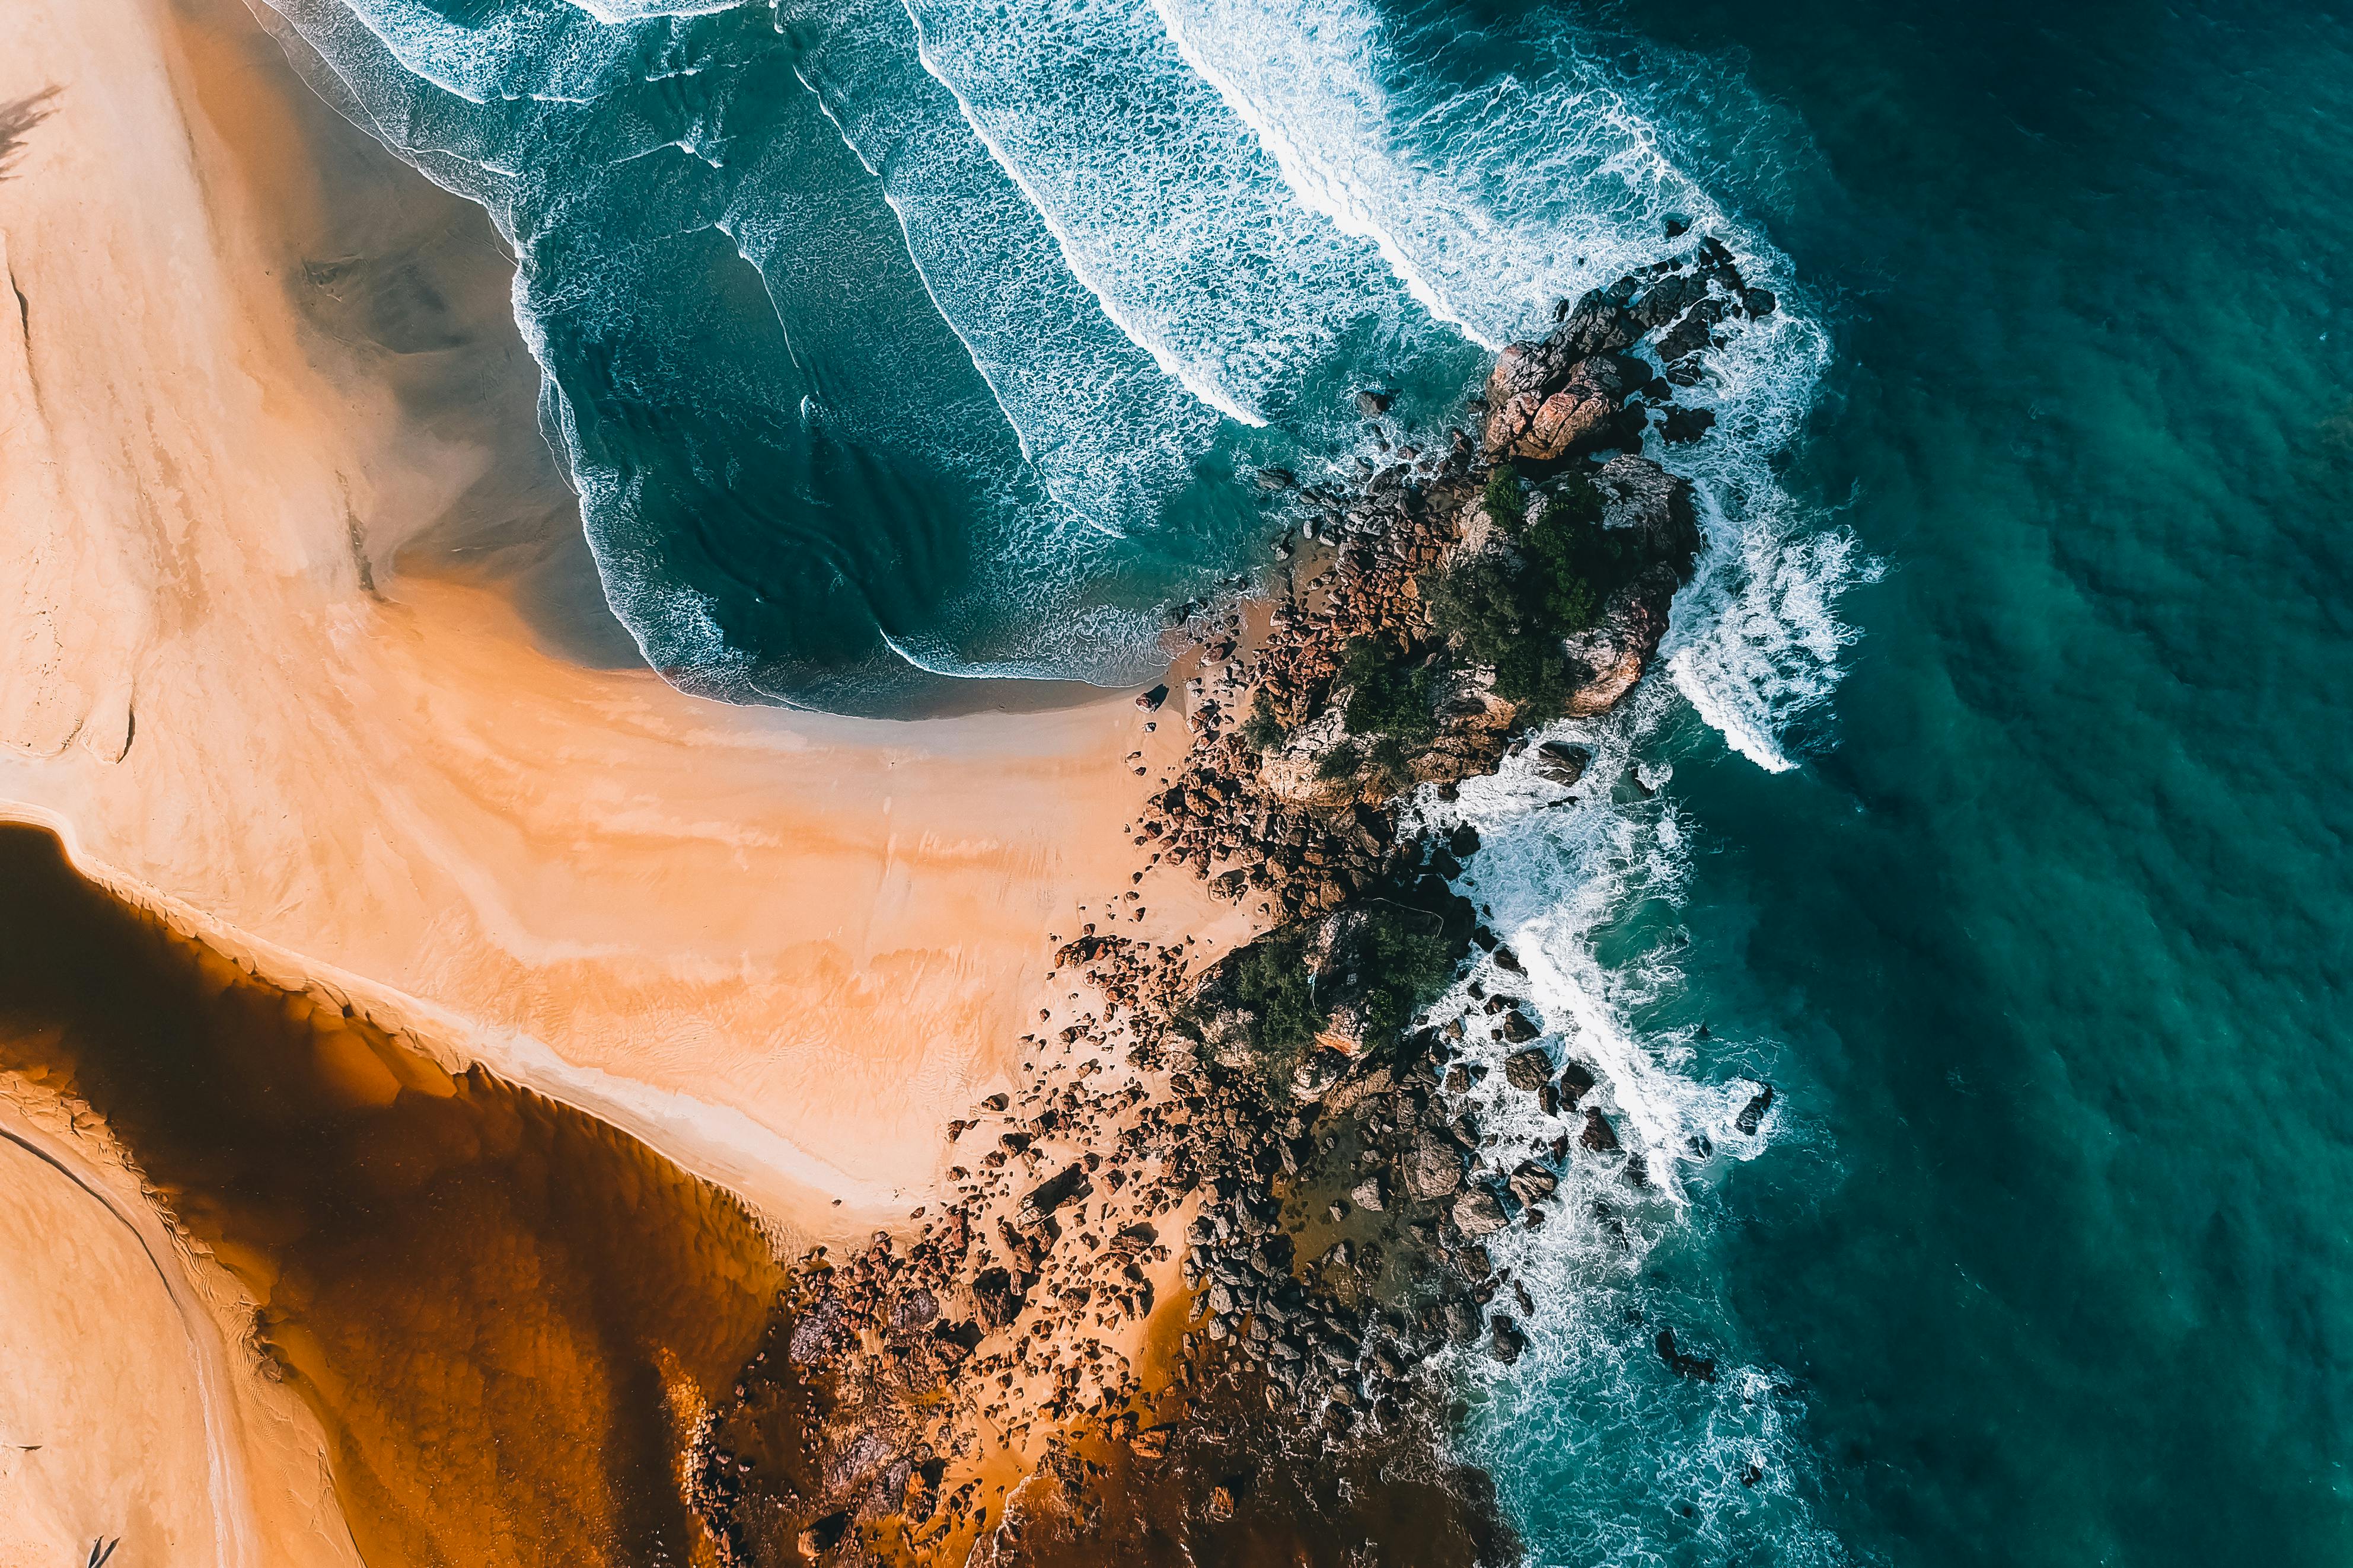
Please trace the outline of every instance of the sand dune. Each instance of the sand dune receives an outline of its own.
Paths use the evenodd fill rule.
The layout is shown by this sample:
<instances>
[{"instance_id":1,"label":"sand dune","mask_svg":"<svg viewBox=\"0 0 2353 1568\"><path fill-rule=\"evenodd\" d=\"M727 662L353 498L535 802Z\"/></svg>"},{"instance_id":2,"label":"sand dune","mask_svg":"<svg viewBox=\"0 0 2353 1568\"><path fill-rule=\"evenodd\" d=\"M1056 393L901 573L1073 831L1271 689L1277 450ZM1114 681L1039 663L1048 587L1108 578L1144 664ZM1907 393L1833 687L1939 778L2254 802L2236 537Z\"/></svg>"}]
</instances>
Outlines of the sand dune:
<instances>
[{"instance_id":1,"label":"sand dune","mask_svg":"<svg viewBox=\"0 0 2353 1568\"><path fill-rule=\"evenodd\" d=\"M568 656L517 588L399 569L459 531L564 510L521 493L514 426L484 416L513 387L515 346L488 337L422 356L339 328L332 279L390 254L441 195L375 156L363 225L322 179L374 152L312 102L239 10L157 0L29 0L0 67L0 100L59 89L0 194L0 253L23 310L0 312L0 584L11 630L0 648L0 808L58 827L82 868L283 983L314 984L425 1039L607 1118L749 1197L789 1232L860 1230L923 1200L940 1162L939 1124L1007 1078L1056 931L1126 885L1129 821L1145 786L1124 756L1174 757L1182 730L1113 698L1059 713L879 723L731 709L680 696L649 672ZM1149 889L1150 929L1219 930L1190 883Z\"/></svg>"}]
</instances>

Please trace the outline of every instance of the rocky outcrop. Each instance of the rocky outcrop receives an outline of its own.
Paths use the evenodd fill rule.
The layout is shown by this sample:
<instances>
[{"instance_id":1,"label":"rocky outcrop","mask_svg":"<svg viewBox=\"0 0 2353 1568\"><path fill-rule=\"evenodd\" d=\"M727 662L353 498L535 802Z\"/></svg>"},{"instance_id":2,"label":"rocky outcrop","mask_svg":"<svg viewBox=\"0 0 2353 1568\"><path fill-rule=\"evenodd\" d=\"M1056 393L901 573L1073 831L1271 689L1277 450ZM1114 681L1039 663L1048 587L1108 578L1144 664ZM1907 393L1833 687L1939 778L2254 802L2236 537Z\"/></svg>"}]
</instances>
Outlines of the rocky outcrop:
<instances>
[{"instance_id":1,"label":"rocky outcrop","mask_svg":"<svg viewBox=\"0 0 2353 1568\"><path fill-rule=\"evenodd\" d=\"M1156 687L1139 704L1158 724L1180 713L1192 745L1134 826L1139 860L1182 868L1252 911L1263 933L1204 967L1189 943L1155 945L1091 924L1054 955L1059 987L1095 999L1067 1014L1059 1000L1022 1043L1032 1047L1018 1094L992 1096L951 1127L964 1163L950 1167L944 1203L903 1253L879 1237L838 1264L818 1249L804 1259L787 1302L791 1332L746 1373L712 1430L738 1431L760 1411L815 1410L819 1478L772 1492L763 1505L804 1535L802 1551L832 1558L893 1520L902 1528L938 1517L977 1531L979 1426L941 1416L952 1405L1001 1434L1086 1424L1157 1472L1203 1462L1209 1425L1319 1422L1333 1435L1423 1430L1407 1408L1439 1390L1419 1369L1450 1342L1510 1363L1528 1350L1540 1303L1498 1268L1484 1241L1558 1214L1571 1162L1585 1161L1620 1178L1611 1198L1573 1184L1580 1214L1626 1242L1648 1181L1644 1150L1625 1150L1607 1114L1588 1101L1596 1075L1573 1058L1556 1068L1534 1005L1504 984L1451 1017L1415 1026L1418 1013L1456 978L1474 932L1504 975L1526 973L1449 887L1480 841L1466 826L1440 842L1407 826L1398 800L1493 771L1514 734L1552 713L1599 714L1624 699L1654 657L1702 541L1690 486L1640 453L1647 420L1669 441L1705 440L1714 420L1673 391L1702 378L1717 333L1778 307L1708 240L1562 309L1554 331L1498 359L1475 437L1368 443L1380 456L1352 484L1256 477L1314 547L1311 592L1285 594L1261 621L1189 605L1179 617L1198 644L1180 705ZM1136 1323L1157 1305L1149 1265L1168 1265L1184 1288L1173 1378L1149 1393L1090 1324ZM722 1541L724 1565L770 1560L739 1543L759 1479L723 1446L706 1437L700 1451L698 1509ZM1464 1097L1485 1070L1473 1029L1513 1048L1501 1064L1547 1138L1524 1143L1514 1126L1482 1131ZM1480 644L1430 604L1440 574L1480 562L1512 597ZM1184 1507L1192 1521L1238 1520L1253 1506L1250 1478L1220 1453ZM1039 1458L1046 1492L1081 1517L1099 1465L1057 1436ZM1504 681L1514 635L1553 601L1569 603L1540 637L1552 685L1535 695ZM1592 754L1565 742L1538 743L1534 771L1560 785L1578 785ZM1704 1378L1715 1366L1660 1335L1660 1353L1682 1375ZM1764 1085L1734 1120L1756 1136L1774 1103ZM1245 1392L1222 1417L1197 1423L1198 1402ZM1389 394L1366 388L1357 411L1389 416Z\"/></svg>"},{"instance_id":2,"label":"rocky outcrop","mask_svg":"<svg viewBox=\"0 0 2353 1568\"><path fill-rule=\"evenodd\" d=\"M1461 1184L1464 1171L1464 1157L1459 1146L1434 1137L1424 1137L1416 1142L1405 1162L1403 1173L1407 1186L1416 1196L1427 1200L1442 1198L1455 1192Z\"/></svg>"},{"instance_id":3,"label":"rocky outcrop","mask_svg":"<svg viewBox=\"0 0 2353 1568\"><path fill-rule=\"evenodd\" d=\"M1575 454L1613 446L1639 445L1642 425L1639 410L1628 418L1627 395L1648 381L1651 372L1639 362L1616 353L1594 353L1559 367L1560 352L1546 345L1514 345L1501 356L1485 389L1488 410L1482 435L1492 457L1550 465Z\"/></svg>"}]
</instances>

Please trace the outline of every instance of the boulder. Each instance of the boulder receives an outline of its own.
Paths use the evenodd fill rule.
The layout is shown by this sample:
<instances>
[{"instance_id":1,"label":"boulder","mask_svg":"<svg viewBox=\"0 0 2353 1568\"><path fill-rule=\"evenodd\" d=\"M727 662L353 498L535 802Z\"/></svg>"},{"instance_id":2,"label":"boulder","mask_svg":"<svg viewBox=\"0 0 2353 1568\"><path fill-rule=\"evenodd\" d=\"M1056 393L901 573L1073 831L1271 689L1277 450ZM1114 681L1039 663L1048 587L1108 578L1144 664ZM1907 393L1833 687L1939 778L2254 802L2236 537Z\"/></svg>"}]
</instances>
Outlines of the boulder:
<instances>
[{"instance_id":1,"label":"boulder","mask_svg":"<svg viewBox=\"0 0 2353 1568\"><path fill-rule=\"evenodd\" d=\"M1761 1126L1762 1120L1774 1103L1775 1092L1773 1086L1767 1083L1747 1101L1736 1119L1736 1127L1743 1135L1755 1136Z\"/></svg>"},{"instance_id":2,"label":"boulder","mask_svg":"<svg viewBox=\"0 0 2353 1568\"><path fill-rule=\"evenodd\" d=\"M1493 1194L1482 1187L1472 1187L1457 1197L1451 1211L1457 1226L1465 1235L1475 1238L1494 1234L1505 1228L1508 1224L1508 1216Z\"/></svg>"},{"instance_id":3,"label":"boulder","mask_svg":"<svg viewBox=\"0 0 2353 1568\"><path fill-rule=\"evenodd\" d=\"M1588 1108L1585 1124L1579 1135L1579 1142L1584 1148L1593 1152L1604 1152L1618 1150L1620 1142L1610 1123L1598 1108Z\"/></svg>"},{"instance_id":4,"label":"boulder","mask_svg":"<svg viewBox=\"0 0 2353 1568\"><path fill-rule=\"evenodd\" d=\"M973 1280L972 1292L979 1321L988 1329L999 1331L1010 1323L1021 1310L1022 1298L1014 1291L1010 1273L1003 1268L993 1268L980 1272Z\"/></svg>"},{"instance_id":5,"label":"boulder","mask_svg":"<svg viewBox=\"0 0 2353 1568\"><path fill-rule=\"evenodd\" d=\"M1355 403L1359 414L1367 418L1377 417L1388 412L1394 400L1394 395L1385 390L1374 389L1361 389L1355 395Z\"/></svg>"},{"instance_id":6,"label":"boulder","mask_svg":"<svg viewBox=\"0 0 2353 1568\"><path fill-rule=\"evenodd\" d=\"M1662 434L1666 442L1680 444L1698 441L1715 424L1715 415L1712 410L1702 408L1675 407L1669 410L1663 421Z\"/></svg>"},{"instance_id":7,"label":"boulder","mask_svg":"<svg viewBox=\"0 0 2353 1568\"><path fill-rule=\"evenodd\" d=\"M1564 1105L1573 1106L1596 1086L1598 1080L1595 1074L1582 1063L1571 1059L1563 1065L1559 1079L1559 1092Z\"/></svg>"},{"instance_id":8,"label":"boulder","mask_svg":"<svg viewBox=\"0 0 2353 1568\"><path fill-rule=\"evenodd\" d=\"M1643 556L1675 566L1679 577L1687 574L1702 542L1690 482L1667 472L1658 463L1635 454L1626 452L1610 459L1594 474L1593 482L1603 500L1602 523L1607 528L1638 530Z\"/></svg>"},{"instance_id":9,"label":"boulder","mask_svg":"<svg viewBox=\"0 0 2353 1568\"><path fill-rule=\"evenodd\" d=\"M1676 320L1696 300L1706 296L1706 285L1701 279L1687 273L1671 273L1655 281L1629 306L1627 315L1644 331L1655 331Z\"/></svg>"},{"instance_id":10,"label":"boulder","mask_svg":"<svg viewBox=\"0 0 2353 1568\"><path fill-rule=\"evenodd\" d=\"M797 1552L805 1562L816 1563L841 1539L849 1526L849 1517L846 1510L828 1514L799 1532L797 1542Z\"/></svg>"},{"instance_id":11,"label":"boulder","mask_svg":"<svg viewBox=\"0 0 2353 1568\"><path fill-rule=\"evenodd\" d=\"M1514 1363L1525 1351L1527 1340L1514 1320L1507 1315L1498 1314L1492 1320L1490 1354L1498 1363L1507 1365Z\"/></svg>"},{"instance_id":12,"label":"boulder","mask_svg":"<svg viewBox=\"0 0 2353 1568\"><path fill-rule=\"evenodd\" d=\"M1387 1196L1384 1181L1377 1173L1368 1177L1349 1191L1349 1198L1359 1209L1377 1213L1385 1211Z\"/></svg>"},{"instance_id":13,"label":"boulder","mask_svg":"<svg viewBox=\"0 0 2353 1568\"><path fill-rule=\"evenodd\" d=\"M1282 745L1262 754L1259 765L1260 782L1269 795L1288 804L1322 805L1343 801L1356 792L1353 777L1325 778L1324 761L1333 752L1348 744L1343 705L1335 702L1286 736Z\"/></svg>"},{"instance_id":14,"label":"boulder","mask_svg":"<svg viewBox=\"0 0 2353 1568\"><path fill-rule=\"evenodd\" d=\"M892 1327L902 1333L918 1329L933 1321L938 1315L938 1301L929 1289L918 1286L897 1298L892 1306L891 1320Z\"/></svg>"},{"instance_id":15,"label":"boulder","mask_svg":"<svg viewBox=\"0 0 2353 1568\"><path fill-rule=\"evenodd\" d=\"M1453 1193L1460 1187L1464 1172L1464 1158L1459 1145L1427 1134L1418 1141L1404 1161L1404 1178L1410 1192L1422 1198L1435 1200Z\"/></svg>"},{"instance_id":16,"label":"boulder","mask_svg":"<svg viewBox=\"0 0 2353 1568\"><path fill-rule=\"evenodd\" d=\"M1025 1227L1038 1225L1062 1205L1076 1197L1082 1197L1092 1190L1083 1163L1074 1163L1032 1190L1021 1201L1016 1215L1016 1224Z\"/></svg>"},{"instance_id":17,"label":"boulder","mask_svg":"<svg viewBox=\"0 0 2353 1568\"><path fill-rule=\"evenodd\" d=\"M1538 349L1515 359L1508 349L1491 374L1483 436L1490 455L1553 463L1580 450L1626 443L1618 417L1629 393L1647 377L1648 372L1637 363L1609 353L1590 354L1556 372L1553 356Z\"/></svg>"},{"instance_id":18,"label":"boulder","mask_svg":"<svg viewBox=\"0 0 2353 1568\"><path fill-rule=\"evenodd\" d=\"M1544 1165L1533 1160L1521 1162L1508 1178L1507 1185L1523 1205L1532 1205L1552 1194L1557 1188L1557 1178Z\"/></svg>"},{"instance_id":19,"label":"boulder","mask_svg":"<svg viewBox=\"0 0 2353 1568\"><path fill-rule=\"evenodd\" d=\"M1657 350L1662 361L1672 363L1698 353L1711 345L1714 326L1726 314L1725 301L1713 298L1704 298L1696 303L1659 340Z\"/></svg>"},{"instance_id":20,"label":"boulder","mask_svg":"<svg viewBox=\"0 0 2353 1568\"><path fill-rule=\"evenodd\" d=\"M1664 633L1665 618L1639 600L1622 595L1614 598L1601 623L1564 641L1565 651L1586 674L1571 693L1566 710L1570 717L1594 717L1609 711L1640 679Z\"/></svg>"},{"instance_id":21,"label":"boulder","mask_svg":"<svg viewBox=\"0 0 2353 1568\"><path fill-rule=\"evenodd\" d=\"M1293 1074L1290 1089L1293 1100L1302 1103L1311 1103L1322 1099L1334 1084L1337 1083L1348 1066L1348 1057L1331 1047L1319 1037L1319 1043L1303 1052Z\"/></svg>"},{"instance_id":22,"label":"boulder","mask_svg":"<svg viewBox=\"0 0 2353 1568\"><path fill-rule=\"evenodd\" d=\"M1337 1056L1344 1070L1349 1058L1396 1045L1396 1036L1373 1027L1366 1020L1384 1016L1383 999L1392 980L1380 957L1380 932L1403 932L1453 947L1471 918L1470 906L1440 884L1430 889L1415 889L1412 904L1387 899L1366 899L1328 914L1314 928L1305 945L1305 960L1314 976L1316 1005L1325 1011L1325 1021L1316 1038L1319 1046ZM1386 852L1390 826L1376 811L1358 805L1358 848L1369 857Z\"/></svg>"},{"instance_id":23,"label":"boulder","mask_svg":"<svg viewBox=\"0 0 2353 1568\"><path fill-rule=\"evenodd\" d=\"M795 1321L787 1344L787 1357L796 1363L807 1364L821 1361L852 1335L849 1315L839 1297L828 1292Z\"/></svg>"},{"instance_id":24,"label":"boulder","mask_svg":"<svg viewBox=\"0 0 2353 1568\"><path fill-rule=\"evenodd\" d=\"M1591 760L1591 752L1584 747L1562 742L1544 742L1535 748L1535 772L1540 776L1563 786L1573 786L1581 779Z\"/></svg>"},{"instance_id":25,"label":"boulder","mask_svg":"<svg viewBox=\"0 0 2353 1568\"><path fill-rule=\"evenodd\" d=\"M1540 1090L1550 1079L1552 1070L1549 1054L1541 1047L1530 1047L1514 1053L1505 1059L1504 1068L1506 1079L1514 1089L1532 1093Z\"/></svg>"},{"instance_id":26,"label":"boulder","mask_svg":"<svg viewBox=\"0 0 2353 1568\"><path fill-rule=\"evenodd\" d=\"M1620 352L1632 345L1641 334L1641 325L1620 302L1599 289L1585 295L1546 341L1557 344L1565 354L1575 357Z\"/></svg>"}]
</instances>

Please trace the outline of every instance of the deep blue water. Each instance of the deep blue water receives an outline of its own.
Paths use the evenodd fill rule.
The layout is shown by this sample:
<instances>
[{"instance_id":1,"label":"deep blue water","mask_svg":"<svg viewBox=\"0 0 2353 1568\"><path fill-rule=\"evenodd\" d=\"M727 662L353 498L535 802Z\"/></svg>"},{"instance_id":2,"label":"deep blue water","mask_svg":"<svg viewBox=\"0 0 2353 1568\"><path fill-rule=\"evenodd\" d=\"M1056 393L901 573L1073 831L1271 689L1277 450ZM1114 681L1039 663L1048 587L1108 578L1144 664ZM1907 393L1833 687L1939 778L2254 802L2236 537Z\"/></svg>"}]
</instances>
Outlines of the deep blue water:
<instances>
[{"instance_id":1,"label":"deep blue water","mask_svg":"<svg viewBox=\"0 0 2353 1568\"><path fill-rule=\"evenodd\" d=\"M1400 386L1408 434L1443 418L1496 345L1660 247L1668 214L1723 234L1787 304L1719 356L1716 434L1672 458L1702 483L1712 552L1640 702L1586 738L1646 784L1575 804L1520 775L1464 792L1488 843L1471 875L1526 960L1560 1048L1588 1060L1652 1185L1585 1170L1563 1221L1497 1250L1543 1302L1531 1356L1508 1373L1473 1364L1462 1447L1490 1464L1539 1563L2327 1563L2353 1557L2347 1450L2353 1327L2353 1068L2344 1064L2353 398L2348 381L2353 29L2332 5L1635 3L1542 11L1418 0L797 4L607 22L563 1L278 0L319 87L433 176L488 205L523 261L517 302L616 610L674 679L726 697L886 708L934 671L1130 678L1147 668L1161 606L1257 565L1281 520L1246 481L1258 463L1348 464L1366 437L1345 395L1370 380ZM1720 1364L1713 1385L1675 1377L1651 1347L1661 1325ZM1757 1138L1734 1121L1763 1079L1778 1097Z\"/></svg>"}]
</instances>

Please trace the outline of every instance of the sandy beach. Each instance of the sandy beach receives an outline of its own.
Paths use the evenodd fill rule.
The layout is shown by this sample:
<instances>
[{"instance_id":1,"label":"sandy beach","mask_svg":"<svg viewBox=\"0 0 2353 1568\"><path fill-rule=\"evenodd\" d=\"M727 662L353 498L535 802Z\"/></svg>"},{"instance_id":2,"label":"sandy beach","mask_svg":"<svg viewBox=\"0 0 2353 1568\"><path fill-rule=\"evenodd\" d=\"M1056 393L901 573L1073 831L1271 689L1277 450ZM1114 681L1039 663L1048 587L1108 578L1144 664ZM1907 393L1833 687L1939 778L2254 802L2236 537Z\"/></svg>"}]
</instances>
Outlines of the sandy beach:
<instances>
[{"instance_id":1,"label":"sandy beach","mask_svg":"<svg viewBox=\"0 0 2353 1568\"><path fill-rule=\"evenodd\" d=\"M575 524L529 446L528 366L493 331L498 258L451 228L450 199L396 169L332 200L319 171L383 156L311 100L246 15L228 5L37 0L0 69L0 101L58 89L0 196L0 249L22 310L0 312L0 588L17 600L0 669L0 810L55 827L84 871L282 984L306 987L612 1121L754 1201L789 1240L863 1231L926 1200L942 1163L941 1124L1015 1076L1018 1037L1038 1007L1051 943L1127 888L1133 817L1155 768L1182 752L1183 723L1113 695L1063 711L886 723L729 708L686 697L610 654L614 627L582 611L568 647L545 583L576 572ZM334 284L374 268L459 268L449 347L373 338ZM1137 934L1240 929L1187 878L1153 876ZM459 574L449 540L507 539L506 570Z\"/></svg>"},{"instance_id":2,"label":"sandy beach","mask_svg":"<svg viewBox=\"0 0 2353 1568\"><path fill-rule=\"evenodd\" d=\"M0 1253L13 1259L40 1258L41 1267L0 1268L0 1564L85 1563L98 1542L121 1542L121 1560L234 1568L333 1568L360 1563L329 1483L323 1436L292 1392L262 1376L259 1359L235 1340L237 1290L224 1271L192 1254L158 1215L104 1129L86 1110L14 1073L0 1073Z\"/></svg>"}]
</instances>

